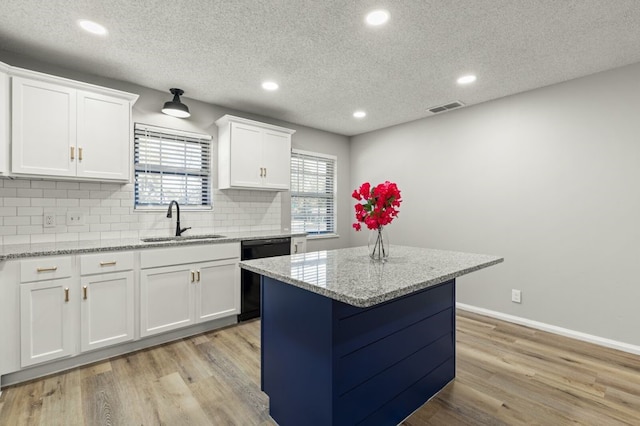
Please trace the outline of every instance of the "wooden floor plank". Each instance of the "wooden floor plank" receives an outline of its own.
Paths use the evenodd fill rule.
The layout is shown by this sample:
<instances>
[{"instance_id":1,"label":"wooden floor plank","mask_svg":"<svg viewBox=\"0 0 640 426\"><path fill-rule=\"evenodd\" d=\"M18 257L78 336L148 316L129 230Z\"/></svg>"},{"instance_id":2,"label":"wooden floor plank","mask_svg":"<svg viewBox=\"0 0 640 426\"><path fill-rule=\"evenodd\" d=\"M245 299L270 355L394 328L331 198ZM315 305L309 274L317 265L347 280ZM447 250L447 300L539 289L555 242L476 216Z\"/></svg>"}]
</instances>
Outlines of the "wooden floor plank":
<instances>
[{"instance_id":1,"label":"wooden floor plank","mask_svg":"<svg viewBox=\"0 0 640 426\"><path fill-rule=\"evenodd\" d=\"M268 414L268 397L260 391L260 321L244 323L129 354L5 389L0 399L0 425L169 425L180 424L205 425L276 426ZM403 422L402 426L445 425L640 425L640 357L466 312L457 312L457 379Z\"/></svg>"}]
</instances>

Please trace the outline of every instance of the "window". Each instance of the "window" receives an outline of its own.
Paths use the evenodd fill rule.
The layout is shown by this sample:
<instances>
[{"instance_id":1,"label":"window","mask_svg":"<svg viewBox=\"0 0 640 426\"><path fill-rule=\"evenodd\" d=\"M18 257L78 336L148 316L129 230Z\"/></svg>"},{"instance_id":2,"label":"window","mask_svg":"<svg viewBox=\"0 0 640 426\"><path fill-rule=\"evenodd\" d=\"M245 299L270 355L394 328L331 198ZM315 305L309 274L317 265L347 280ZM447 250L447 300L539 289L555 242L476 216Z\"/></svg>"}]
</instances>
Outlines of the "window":
<instances>
[{"instance_id":1,"label":"window","mask_svg":"<svg viewBox=\"0 0 640 426\"><path fill-rule=\"evenodd\" d=\"M177 200L181 206L205 208L211 208L210 155L211 151L211 136L157 127L136 123L134 133L135 203L136 208L167 206L171 200Z\"/></svg>"},{"instance_id":2,"label":"window","mask_svg":"<svg viewBox=\"0 0 640 426\"><path fill-rule=\"evenodd\" d=\"M335 213L335 189L336 157L327 155L297 150L293 150L291 161L291 231L295 233L300 232L305 232L311 235L334 234L336 224Z\"/></svg>"}]
</instances>

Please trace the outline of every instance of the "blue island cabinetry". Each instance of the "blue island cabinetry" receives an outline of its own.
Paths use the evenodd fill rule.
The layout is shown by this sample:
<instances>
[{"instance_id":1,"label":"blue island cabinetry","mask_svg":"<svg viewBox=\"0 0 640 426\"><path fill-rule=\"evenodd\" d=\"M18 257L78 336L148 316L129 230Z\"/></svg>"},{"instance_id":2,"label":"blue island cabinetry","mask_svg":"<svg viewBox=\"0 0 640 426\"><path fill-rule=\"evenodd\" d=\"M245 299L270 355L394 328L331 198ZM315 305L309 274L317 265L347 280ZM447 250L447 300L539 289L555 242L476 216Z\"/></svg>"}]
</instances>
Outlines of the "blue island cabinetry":
<instances>
[{"instance_id":1,"label":"blue island cabinetry","mask_svg":"<svg viewBox=\"0 0 640 426\"><path fill-rule=\"evenodd\" d=\"M455 289L457 277L502 262L501 257L420 248L393 246L394 257L384 264L370 263L365 247L342 249L245 261L240 262L240 266L261 275L262 320L261 325L261 387L269 397L270 415L280 426L397 425L455 378Z\"/></svg>"},{"instance_id":2,"label":"blue island cabinetry","mask_svg":"<svg viewBox=\"0 0 640 426\"><path fill-rule=\"evenodd\" d=\"M454 280L369 308L358 308L267 277L263 276L262 347L262 389L270 397L270 415L280 425L395 425L404 419L453 379L455 375L455 284Z\"/></svg>"}]
</instances>

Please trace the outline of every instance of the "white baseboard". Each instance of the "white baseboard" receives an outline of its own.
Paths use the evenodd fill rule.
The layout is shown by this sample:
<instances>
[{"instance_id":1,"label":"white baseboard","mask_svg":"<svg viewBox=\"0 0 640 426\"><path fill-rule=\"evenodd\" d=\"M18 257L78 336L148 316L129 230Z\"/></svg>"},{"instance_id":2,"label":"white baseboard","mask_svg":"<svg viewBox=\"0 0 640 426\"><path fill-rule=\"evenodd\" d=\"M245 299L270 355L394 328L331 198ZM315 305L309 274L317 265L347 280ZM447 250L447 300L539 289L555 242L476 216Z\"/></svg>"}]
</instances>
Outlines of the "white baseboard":
<instances>
[{"instance_id":1,"label":"white baseboard","mask_svg":"<svg viewBox=\"0 0 640 426\"><path fill-rule=\"evenodd\" d=\"M580 332L548 324L487 309L461 303L456 303L457 308L463 310L517 324L579 340L610 348L638 355L640 355L640 346L630 344L613 340Z\"/></svg>"}]
</instances>

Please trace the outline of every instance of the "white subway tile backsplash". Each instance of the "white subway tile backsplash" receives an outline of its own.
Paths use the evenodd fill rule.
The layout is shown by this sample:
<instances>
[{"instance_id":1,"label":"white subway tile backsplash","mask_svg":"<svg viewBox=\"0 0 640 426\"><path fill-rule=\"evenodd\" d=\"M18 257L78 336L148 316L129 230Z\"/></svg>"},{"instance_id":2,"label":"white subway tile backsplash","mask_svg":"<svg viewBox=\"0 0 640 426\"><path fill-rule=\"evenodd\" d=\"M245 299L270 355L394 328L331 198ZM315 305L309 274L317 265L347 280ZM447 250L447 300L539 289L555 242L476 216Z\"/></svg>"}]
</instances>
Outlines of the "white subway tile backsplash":
<instances>
[{"instance_id":1,"label":"white subway tile backsplash","mask_svg":"<svg viewBox=\"0 0 640 426\"><path fill-rule=\"evenodd\" d=\"M6 236L7 235L16 235L17 233L17 226L8 226L2 225L4 226L0 227L0 235Z\"/></svg>"},{"instance_id":2,"label":"white subway tile backsplash","mask_svg":"<svg viewBox=\"0 0 640 426\"><path fill-rule=\"evenodd\" d=\"M33 235L30 237L31 241L31 243L51 243L55 242L55 234L44 234L40 235Z\"/></svg>"},{"instance_id":3,"label":"white subway tile backsplash","mask_svg":"<svg viewBox=\"0 0 640 426\"><path fill-rule=\"evenodd\" d=\"M45 189L43 192L43 196L45 197L57 199L66 198L67 196L68 191L67 190L55 189Z\"/></svg>"},{"instance_id":4,"label":"white subway tile backsplash","mask_svg":"<svg viewBox=\"0 0 640 426\"><path fill-rule=\"evenodd\" d=\"M18 207L22 207L26 206L27 207L31 206L31 200L27 198L21 198L5 197L4 200L4 205L8 207L14 206Z\"/></svg>"},{"instance_id":5,"label":"white subway tile backsplash","mask_svg":"<svg viewBox=\"0 0 640 426\"><path fill-rule=\"evenodd\" d=\"M4 187L7 188L31 188L30 181L26 180L5 180L4 183Z\"/></svg>"},{"instance_id":6,"label":"white subway tile backsplash","mask_svg":"<svg viewBox=\"0 0 640 426\"><path fill-rule=\"evenodd\" d=\"M95 207L100 206L101 200L99 199L80 199L80 206L83 207Z\"/></svg>"},{"instance_id":7,"label":"white subway tile backsplash","mask_svg":"<svg viewBox=\"0 0 640 426\"><path fill-rule=\"evenodd\" d=\"M3 243L6 244L26 244L30 243L30 236L28 235L14 235L10 236L6 236L2 237L3 239Z\"/></svg>"},{"instance_id":8,"label":"white subway tile backsplash","mask_svg":"<svg viewBox=\"0 0 640 426\"><path fill-rule=\"evenodd\" d=\"M41 189L31 189L21 188L17 190L17 196L23 198L39 198L43 197L43 190Z\"/></svg>"},{"instance_id":9,"label":"white subway tile backsplash","mask_svg":"<svg viewBox=\"0 0 640 426\"><path fill-rule=\"evenodd\" d=\"M56 181L39 181L33 180L30 187L33 189L55 189L56 185Z\"/></svg>"},{"instance_id":10,"label":"white subway tile backsplash","mask_svg":"<svg viewBox=\"0 0 640 426\"><path fill-rule=\"evenodd\" d=\"M73 232L66 232L66 233L59 234L61 233L56 234L56 242L77 241L78 241L78 234Z\"/></svg>"},{"instance_id":11,"label":"white subway tile backsplash","mask_svg":"<svg viewBox=\"0 0 640 426\"><path fill-rule=\"evenodd\" d=\"M81 182L79 188L82 190L100 190L101 188L101 184L99 183L87 183Z\"/></svg>"},{"instance_id":12,"label":"white subway tile backsplash","mask_svg":"<svg viewBox=\"0 0 640 426\"><path fill-rule=\"evenodd\" d=\"M20 216L27 216L42 215L43 213L43 208L41 207L17 207L17 215Z\"/></svg>"},{"instance_id":13,"label":"white subway tile backsplash","mask_svg":"<svg viewBox=\"0 0 640 426\"><path fill-rule=\"evenodd\" d=\"M38 234L42 234L43 232L43 228L42 226L32 225L19 225L21 226L17 226L17 234L21 235L28 234L26 235Z\"/></svg>"},{"instance_id":14,"label":"white subway tile backsplash","mask_svg":"<svg viewBox=\"0 0 640 426\"><path fill-rule=\"evenodd\" d=\"M101 219L101 223L120 223L120 215L102 215L100 221Z\"/></svg>"},{"instance_id":15,"label":"white subway tile backsplash","mask_svg":"<svg viewBox=\"0 0 640 426\"><path fill-rule=\"evenodd\" d=\"M17 189L15 188L0 188L0 197L17 197Z\"/></svg>"},{"instance_id":16,"label":"white subway tile backsplash","mask_svg":"<svg viewBox=\"0 0 640 426\"><path fill-rule=\"evenodd\" d=\"M79 205L79 199L69 198L63 198L61 199L57 199L56 202L56 206L63 207L78 207Z\"/></svg>"},{"instance_id":17,"label":"white subway tile backsplash","mask_svg":"<svg viewBox=\"0 0 640 426\"><path fill-rule=\"evenodd\" d=\"M14 216L12 217L8 217L4 218L3 223L5 225L31 225L31 220L29 216L25 216L21 217Z\"/></svg>"},{"instance_id":18,"label":"white subway tile backsplash","mask_svg":"<svg viewBox=\"0 0 640 426\"><path fill-rule=\"evenodd\" d=\"M77 199L85 198L89 198L90 192L91 191L85 190L69 190L68 193L68 197L71 198L79 198Z\"/></svg>"},{"instance_id":19,"label":"white subway tile backsplash","mask_svg":"<svg viewBox=\"0 0 640 426\"><path fill-rule=\"evenodd\" d=\"M99 240L100 238L100 233L98 232L82 232L78 234L78 239L83 241L90 240Z\"/></svg>"},{"instance_id":20,"label":"white subway tile backsplash","mask_svg":"<svg viewBox=\"0 0 640 426\"><path fill-rule=\"evenodd\" d=\"M153 235L172 235L175 229L175 214L173 219L166 218L166 210L136 211L134 207L134 186L130 184L123 185L107 183L36 180L12 180L0 179L0 244L47 243L60 241L90 240L120 238L136 238ZM281 227L281 193L257 191L213 190L214 209L204 211L181 209L181 225L192 227L189 233L219 233L249 230L267 230L279 231ZM84 225L66 226L66 216L69 209L84 215ZM53 228L43 228L43 212L55 214L56 224Z\"/></svg>"},{"instance_id":21,"label":"white subway tile backsplash","mask_svg":"<svg viewBox=\"0 0 640 426\"><path fill-rule=\"evenodd\" d=\"M79 183L75 182L59 181L60 182L56 182L56 188L61 189L69 189L74 190L79 189Z\"/></svg>"},{"instance_id":22,"label":"white subway tile backsplash","mask_svg":"<svg viewBox=\"0 0 640 426\"><path fill-rule=\"evenodd\" d=\"M103 223L99 224L91 224L90 227L90 232L103 232L110 231L111 227L109 223Z\"/></svg>"},{"instance_id":23,"label":"white subway tile backsplash","mask_svg":"<svg viewBox=\"0 0 640 426\"><path fill-rule=\"evenodd\" d=\"M56 205L56 199L54 198L35 198L31 199L31 206L34 207L52 207Z\"/></svg>"}]
</instances>

